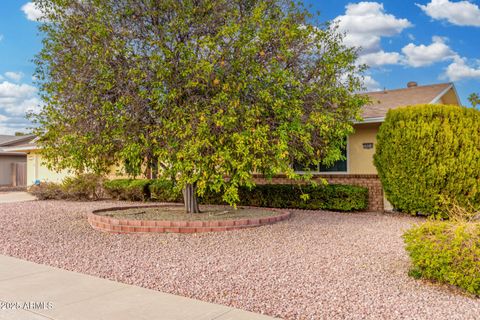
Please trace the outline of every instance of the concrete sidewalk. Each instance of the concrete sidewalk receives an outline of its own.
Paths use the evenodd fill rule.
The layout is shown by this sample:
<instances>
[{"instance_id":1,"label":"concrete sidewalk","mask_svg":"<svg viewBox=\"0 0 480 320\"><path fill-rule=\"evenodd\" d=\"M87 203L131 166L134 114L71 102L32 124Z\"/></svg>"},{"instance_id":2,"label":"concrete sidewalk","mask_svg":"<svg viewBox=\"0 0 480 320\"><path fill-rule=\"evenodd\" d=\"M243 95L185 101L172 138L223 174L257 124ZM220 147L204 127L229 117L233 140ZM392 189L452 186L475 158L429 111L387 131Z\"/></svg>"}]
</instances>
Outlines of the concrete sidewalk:
<instances>
[{"instance_id":1,"label":"concrete sidewalk","mask_svg":"<svg viewBox=\"0 0 480 320\"><path fill-rule=\"evenodd\" d=\"M26 192L18 191L14 191L10 192L0 192L0 203L11 203L27 201L31 201L36 200L36 197Z\"/></svg>"},{"instance_id":2,"label":"concrete sidewalk","mask_svg":"<svg viewBox=\"0 0 480 320\"><path fill-rule=\"evenodd\" d=\"M207 320L267 320L273 318L225 306L213 304L107 280L34 263L6 256L0 255L0 319L31 320L74 320L109 319L116 320L151 319L174 320L178 319Z\"/></svg>"}]
</instances>

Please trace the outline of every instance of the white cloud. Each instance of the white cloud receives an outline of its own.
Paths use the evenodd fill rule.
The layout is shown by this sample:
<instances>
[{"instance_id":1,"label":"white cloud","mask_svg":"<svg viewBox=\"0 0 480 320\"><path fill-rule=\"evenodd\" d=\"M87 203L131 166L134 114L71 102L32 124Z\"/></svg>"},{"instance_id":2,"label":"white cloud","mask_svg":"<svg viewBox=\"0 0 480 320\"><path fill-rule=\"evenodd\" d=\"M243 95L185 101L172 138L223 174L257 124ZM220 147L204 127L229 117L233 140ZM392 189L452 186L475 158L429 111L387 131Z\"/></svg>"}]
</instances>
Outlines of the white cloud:
<instances>
[{"instance_id":1,"label":"white cloud","mask_svg":"<svg viewBox=\"0 0 480 320\"><path fill-rule=\"evenodd\" d=\"M380 84L374 79L371 76L367 75L365 75L363 80L365 88L366 86L367 91L380 91L382 90Z\"/></svg>"},{"instance_id":2,"label":"white cloud","mask_svg":"<svg viewBox=\"0 0 480 320\"><path fill-rule=\"evenodd\" d=\"M34 87L27 84L16 84L5 81L0 84L0 111L4 111L8 115L24 115L26 112L36 110L38 105L40 104L40 100L37 96L37 88Z\"/></svg>"},{"instance_id":3,"label":"white cloud","mask_svg":"<svg viewBox=\"0 0 480 320\"><path fill-rule=\"evenodd\" d=\"M15 72L9 71L4 73L5 77L6 77L13 81L18 82L23 78L24 74L21 72Z\"/></svg>"},{"instance_id":4,"label":"white cloud","mask_svg":"<svg viewBox=\"0 0 480 320\"><path fill-rule=\"evenodd\" d=\"M41 102L37 95L38 91L37 88L27 84L19 84L6 81L0 82L0 131L4 134L12 134L17 131L24 131L30 124L25 118L25 113L32 111L38 111L41 104Z\"/></svg>"},{"instance_id":5,"label":"white cloud","mask_svg":"<svg viewBox=\"0 0 480 320\"><path fill-rule=\"evenodd\" d=\"M25 14L28 20L34 21L38 21L42 20L42 16L43 16L42 12L34 3L30 2L28 2L21 7L21 9Z\"/></svg>"},{"instance_id":6,"label":"white cloud","mask_svg":"<svg viewBox=\"0 0 480 320\"><path fill-rule=\"evenodd\" d=\"M12 135L16 132L29 132L28 128L32 126L30 122L29 122L23 117L8 117L1 115L0 116L0 134L8 134Z\"/></svg>"},{"instance_id":7,"label":"white cloud","mask_svg":"<svg viewBox=\"0 0 480 320\"><path fill-rule=\"evenodd\" d=\"M460 57L457 56L451 64L446 68L445 72L444 77L452 81L458 81L464 79L480 79L480 63L476 66L469 66L467 63L466 58Z\"/></svg>"},{"instance_id":8,"label":"white cloud","mask_svg":"<svg viewBox=\"0 0 480 320\"><path fill-rule=\"evenodd\" d=\"M339 30L346 33L345 44L349 46L362 47L363 53L371 53L381 50L380 43L382 37L394 36L400 33L406 28L413 26L407 19L397 19L394 15L386 13L384 9L383 4L375 2L360 2L355 4L351 3L346 6L346 11L345 15L338 16L334 21L338 24Z\"/></svg>"},{"instance_id":9,"label":"white cloud","mask_svg":"<svg viewBox=\"0 0 480 320\"><path fill-rule=\"evenodd\" d=\"M358 59L358 63L367 65L370 67L375 67L383 65L394 64L399 64L402 58L400 54L396 52L385 52L381 49L380 51L362 55Z\"/></svg>"},{"instance_id":10,"label":"white cloud","mask_svg":"<svg viewBox=\"0 0 480 320\"><path fill-rule=\"evenodd\" d=\"M436 20L446 20L453 24L461 26L480 26L480 10L479 6L469 1L462 1L454 2L447 0L432 0L427 5L415 4L419 7L430 17Z\"/></svg>"},{"instance_id":11,"label":"white cloud","mask_svg":"<svg viewBox=\"0 0 480 320\"><path fill-rule=\"evenodd\" d=\"M405 57L405 63L413 67L417 67L426 66L430 65L436 62L452 59L458 55L445 43L446 39L438 36L433 36L431 45L417 45L410 43L401 49Z\"/></svg>"}]
</instances>

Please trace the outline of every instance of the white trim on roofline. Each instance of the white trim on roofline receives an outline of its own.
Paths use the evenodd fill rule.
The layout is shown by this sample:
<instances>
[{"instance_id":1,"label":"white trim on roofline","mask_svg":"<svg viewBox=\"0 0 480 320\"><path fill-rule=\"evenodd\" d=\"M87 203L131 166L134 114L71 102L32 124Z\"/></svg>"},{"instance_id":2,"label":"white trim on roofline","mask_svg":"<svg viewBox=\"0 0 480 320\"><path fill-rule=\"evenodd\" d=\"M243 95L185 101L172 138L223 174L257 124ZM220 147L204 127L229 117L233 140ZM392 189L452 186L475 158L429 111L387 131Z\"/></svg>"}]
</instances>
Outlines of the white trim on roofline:
<instances>
[{"instance_id":1,"label":"white trim on roofline","mask_svg":"<svg viewBox=\"0 0 480 320\"><path fill-rule=\"evenodd\" d=\"M41 148L36 145L31 145L33 146L22 146L14 147L16 146L8 147L3 148L3 151L12 152L22 152L35 150L39 150Z\"/></svg>"},{"instance_id":2,"label":"white trim on roofline","mask_svg":"<svg viewBox=\"0 0 480 320\"><path fill-rule=\"evenodd\" d=\"M352 123L356 124L373 123L379 123L384 122L385 118L386 117L369 117L371 118L366 118L361 121L355 121Z\"/></svg>"},{"instance_id":3,"label":"white trim on roofline","mask_svg":"<svg viewBox=\"0 0 480 320\"><path fill-rule=\"evenodd\" d=\"M461 107L462 105L462 104L456 88L454 84L452 82L452 88L455 94L456 98L458 101Z\"/></svg>"},{"instance_id":4,"label":"white trim on roofline","mask_svg":"<svg viewBox=\"0 0 480 320\"><path fill-rule=\"evenodd\" d=\"M443 96L453 87L453 83L449 83L451 84L445 89L431 101L430 102L429 104L434 104L438 103ZM458 98L458 96L457 94L457 98L459 102L461 101Z\"/></svg>"}]
</instances>

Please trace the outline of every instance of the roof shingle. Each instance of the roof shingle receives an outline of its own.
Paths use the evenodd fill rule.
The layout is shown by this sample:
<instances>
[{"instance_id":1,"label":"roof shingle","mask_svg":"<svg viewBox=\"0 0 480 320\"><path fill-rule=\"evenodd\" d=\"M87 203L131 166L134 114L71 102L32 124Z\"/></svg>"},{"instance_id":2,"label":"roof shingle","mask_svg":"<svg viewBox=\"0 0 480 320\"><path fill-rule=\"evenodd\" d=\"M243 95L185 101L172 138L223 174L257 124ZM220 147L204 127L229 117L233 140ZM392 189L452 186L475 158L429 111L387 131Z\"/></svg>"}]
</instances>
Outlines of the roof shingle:
<instances>
[{"instance_id":1,"label":"roof shingle","mask_svg":"<svg viewBox=\"0 0 480 320\"><path fill-rule=\"evenodd\" d=\"M362 116L364 119L371 118L380 118L385 117L389 109L393 109L399 107L420 104L427 104L431 102L452 85L451 83L438 84L412 87L399 89L365 93L371 98L371 104L364 106L362 112Z\"/></svg>"},{"instance_id":2,"label":"roof shingle","mask_svg":"<svg viewBox=\"0 0 480 320\"><path fill-rule=\"evenodd\" d=\"M0 135L0 147L4 147L12 145L23 141L27 142L32 140L36 137L33 135L16 136L10 135Z\"/></svg>"}]
</instances>

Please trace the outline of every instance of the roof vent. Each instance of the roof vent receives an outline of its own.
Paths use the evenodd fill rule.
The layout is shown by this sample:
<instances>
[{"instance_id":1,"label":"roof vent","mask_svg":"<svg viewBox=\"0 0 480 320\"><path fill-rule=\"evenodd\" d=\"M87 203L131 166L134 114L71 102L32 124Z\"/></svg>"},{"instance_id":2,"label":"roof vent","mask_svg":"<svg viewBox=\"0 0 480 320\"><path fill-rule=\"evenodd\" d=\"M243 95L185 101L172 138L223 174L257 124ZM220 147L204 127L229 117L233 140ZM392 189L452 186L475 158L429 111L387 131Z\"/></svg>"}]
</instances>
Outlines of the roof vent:
<instances>
[{"instance_id":1,"label":"roof vent","mask_svg":"<svg viewBox=\"0 0 480 320\"><path fill-rule=\"evenodd\" d=\"M411 81L407 83L407 88L417 87L418 85L418 83L414 81Z\"/></svg>"}]
</instances>

